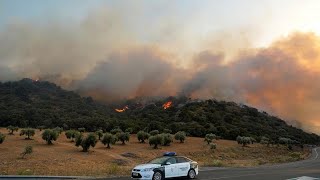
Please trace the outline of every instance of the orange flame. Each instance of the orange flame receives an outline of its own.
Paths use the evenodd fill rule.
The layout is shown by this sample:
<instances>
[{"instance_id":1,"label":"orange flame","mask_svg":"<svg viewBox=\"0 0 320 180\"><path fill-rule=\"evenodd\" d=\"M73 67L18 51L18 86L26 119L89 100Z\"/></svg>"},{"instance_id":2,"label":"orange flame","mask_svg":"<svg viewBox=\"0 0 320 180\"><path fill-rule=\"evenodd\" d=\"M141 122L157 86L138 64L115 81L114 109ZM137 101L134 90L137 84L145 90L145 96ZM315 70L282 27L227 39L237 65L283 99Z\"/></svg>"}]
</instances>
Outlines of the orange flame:
<instances>
[{"instance_id":1,"label":"orange flame","mask_svg":"<svg viewBox=\"0 0 320 180\"><path fill-rule=\"evenodd\" d=\"M120 112L120 113L125 111L130 108L126 105L124 108L120 109L115 109L115 111Z\"/></svg>"},{"instance_id":2,"label":"orange flame","mask_svg":"<svg viewBox=\"0 0 320 180\"><path fill-rule=\"evenodd\" d=\"M161 106L165 109L169 109L167 108L171 107L172 103L172 101L169 101L167 102Z\"/></svg>"}]
</instances>

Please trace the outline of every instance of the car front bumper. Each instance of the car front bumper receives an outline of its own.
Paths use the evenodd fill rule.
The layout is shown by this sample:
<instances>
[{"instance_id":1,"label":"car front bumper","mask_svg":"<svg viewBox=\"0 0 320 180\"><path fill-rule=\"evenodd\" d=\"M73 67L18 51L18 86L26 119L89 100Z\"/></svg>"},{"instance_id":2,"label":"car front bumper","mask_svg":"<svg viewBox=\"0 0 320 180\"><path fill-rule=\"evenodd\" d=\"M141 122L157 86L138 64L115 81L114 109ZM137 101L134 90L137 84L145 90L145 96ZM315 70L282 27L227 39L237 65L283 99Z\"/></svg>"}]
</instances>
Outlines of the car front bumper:
<instances>
[{"instance_id":1,"label":"car front bumper","mask_svg":"<svg viewBox=\"0 0 320 180\"><path fill-rule=\"evenodd\" d=\"M153 176L154 172L153 171L143 172L139 171L141 172L132 171L131 176L131 178L135 179L144 180L151 180Z\"/></svg>"}]
</instances>

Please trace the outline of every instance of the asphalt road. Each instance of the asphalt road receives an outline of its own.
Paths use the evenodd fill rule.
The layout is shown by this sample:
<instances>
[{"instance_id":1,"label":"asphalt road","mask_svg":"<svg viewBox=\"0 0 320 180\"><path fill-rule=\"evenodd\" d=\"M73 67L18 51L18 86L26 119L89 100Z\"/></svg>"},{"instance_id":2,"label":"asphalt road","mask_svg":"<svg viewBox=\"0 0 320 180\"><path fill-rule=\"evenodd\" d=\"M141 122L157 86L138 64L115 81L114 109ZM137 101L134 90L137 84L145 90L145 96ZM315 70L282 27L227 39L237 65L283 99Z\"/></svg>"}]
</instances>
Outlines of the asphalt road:
<instances>
[{"instance_id":1,"label":"asphalt road","mask_svg":"<svg viewBox=\"0 0 320 180\"><path fill-rule=\"evenodd\" d=\"M202 168L200 167L199 177L198 175L197 180L311 180L320 178L320 147L312 150L312 154L310 158L306 160L295 162L276 165L268 166L262 166L251 168ZM61 177L54 176L50 177L40 176L24 176L26 177L18 176L0 176L0 179L20 180L23 179L94 179L89 177L67 177L59 176ZM128 180L132 178L128 177L122 177L120 178L99 178L97 179L112 180Z\"/></svg>"},{"instance_id":2,"label":"asphalt road","mask_svg":"<svg viewBox=\"0 0 320 180\"><path fill-rule=\"evenodd\" d=\"M268 166L261 166L253 168L203 168L199 173L198 180L259 180L285 180L289 179L296 180L310 180L320 178L320 148L316 148L312 150L312 154L310 158L306 160L295 162L276 165ZM116 180L126 180L131 179L128 177L124 177L120 178L110 178ZM110 179L105 180L111 180Z\"/></svg>"}]
</instances>

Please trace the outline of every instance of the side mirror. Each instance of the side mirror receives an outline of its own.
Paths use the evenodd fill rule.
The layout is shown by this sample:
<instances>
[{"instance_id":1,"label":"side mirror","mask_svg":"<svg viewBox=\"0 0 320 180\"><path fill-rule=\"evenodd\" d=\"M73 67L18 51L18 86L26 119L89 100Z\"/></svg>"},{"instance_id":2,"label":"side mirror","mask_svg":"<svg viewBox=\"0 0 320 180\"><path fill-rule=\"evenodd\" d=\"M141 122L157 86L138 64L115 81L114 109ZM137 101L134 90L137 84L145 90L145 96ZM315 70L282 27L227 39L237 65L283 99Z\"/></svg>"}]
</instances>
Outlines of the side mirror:
<instances>
[{"instance_id":1,"label":"side mirror","mask_svg":"<svg viewBox=\"0 0 320 180\"><path fill-rule=\"evenodd\" d=\"M171 165L171 163L170 162L166 162L165 165Z\"/></svg>"}]
</instances>

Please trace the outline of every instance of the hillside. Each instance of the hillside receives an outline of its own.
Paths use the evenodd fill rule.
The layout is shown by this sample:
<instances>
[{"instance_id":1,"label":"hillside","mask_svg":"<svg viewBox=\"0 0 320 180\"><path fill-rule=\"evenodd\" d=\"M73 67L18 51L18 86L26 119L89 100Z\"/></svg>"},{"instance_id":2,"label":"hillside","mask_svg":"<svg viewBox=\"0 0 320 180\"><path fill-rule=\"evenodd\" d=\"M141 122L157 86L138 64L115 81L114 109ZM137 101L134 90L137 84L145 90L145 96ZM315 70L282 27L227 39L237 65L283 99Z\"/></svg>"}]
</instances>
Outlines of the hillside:
<instances>
[{"instance_id":1,"label":"hillside","mask_svg":"<svg viewBox=\"0 0 320 180\"><path fill-rule=\"evenodd\" d=\"M304 143L319 143L320 139L317 135L307 133L299 129L286 124L283 120L251 107L230 102L211 100L201 101L192 100L185 97L154 98L148 99L139 98L116 104L104 105L94 101L89 97L82 97L74 92L64 90L52 83L39 81L34 81L30 79L24 79L16 82L10 82L0 83L0 126L16 125L20 127L45 125L47 127L54 127L58 126L66 128L74 128L85 127L88 131L93 131L99 128L109 131L115 127L119 127L123 130L130 127L136 132L144 129L148 131L156 129L160 130L169 129L174 133L181 130L192 136L202 137L207 133L214 133L225 139L235 139L238 135L245 136L252 136L259 140L262 135L270 138L276 142L279 137L286 137Z\"/></svg>"}]
</instances>

